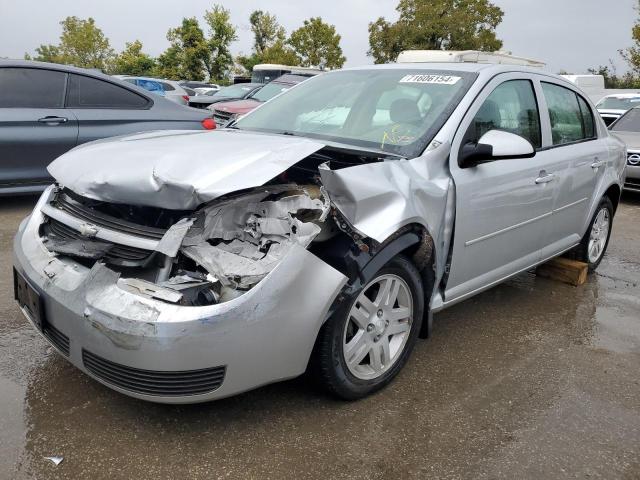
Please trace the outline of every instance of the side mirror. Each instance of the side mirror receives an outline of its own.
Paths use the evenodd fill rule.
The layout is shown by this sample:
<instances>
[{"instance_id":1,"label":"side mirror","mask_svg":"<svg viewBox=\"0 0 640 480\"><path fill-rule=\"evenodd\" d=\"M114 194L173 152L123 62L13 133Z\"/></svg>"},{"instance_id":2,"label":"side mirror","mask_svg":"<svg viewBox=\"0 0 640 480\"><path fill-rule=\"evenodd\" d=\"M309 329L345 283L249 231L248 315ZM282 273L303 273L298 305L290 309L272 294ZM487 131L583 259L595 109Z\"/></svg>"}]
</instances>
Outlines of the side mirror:
<instances>
[{"instance_id":1,"label":"side mirror","mask_svg":"<svg viewBox=\"0 0 640 480\"><path fill-rule=\"evenodd\" d=\"M498 160L528 158L535 156L535 150L531 143L523 137L509 132L498 130L490 130L479 139L478 143L470 142L462 146L459 155L458 163L461 168L467 168L475 166L479 164Z\"/></svg>"}]
</instances>

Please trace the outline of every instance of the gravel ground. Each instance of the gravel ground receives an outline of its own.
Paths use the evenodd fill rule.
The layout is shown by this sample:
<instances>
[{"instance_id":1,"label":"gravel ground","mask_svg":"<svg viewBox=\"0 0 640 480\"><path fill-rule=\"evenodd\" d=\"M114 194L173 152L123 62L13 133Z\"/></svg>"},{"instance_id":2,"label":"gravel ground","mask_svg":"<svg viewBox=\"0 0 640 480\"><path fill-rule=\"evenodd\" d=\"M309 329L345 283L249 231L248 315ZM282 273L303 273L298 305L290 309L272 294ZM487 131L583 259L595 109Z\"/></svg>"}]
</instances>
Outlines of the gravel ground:
<instances>
[{"instance_id":1,"label":"gravel ground","mask_svg":"<svg viewBox=\"0 0 640 480\"><path fill-rule=\"evenodd\" d=\"M117 394L85 376L52 351L23 318L13 299L11 242L18 223L34 205L35 197L0 199L0 478L14 479L315 478L509 478L575 478L640 479L640 195L625 195L616 217L612 242L600 268L583 287L573 287L526 273L436 316L433 338L419 342L410 361L395 382L381 393L356 403L339 402L315 390L304 378L265 387L230 399L193 406L167 406L145 403ZM43 457L60 454L65 460L57 467Z\"/></svg>"}]
</instances>

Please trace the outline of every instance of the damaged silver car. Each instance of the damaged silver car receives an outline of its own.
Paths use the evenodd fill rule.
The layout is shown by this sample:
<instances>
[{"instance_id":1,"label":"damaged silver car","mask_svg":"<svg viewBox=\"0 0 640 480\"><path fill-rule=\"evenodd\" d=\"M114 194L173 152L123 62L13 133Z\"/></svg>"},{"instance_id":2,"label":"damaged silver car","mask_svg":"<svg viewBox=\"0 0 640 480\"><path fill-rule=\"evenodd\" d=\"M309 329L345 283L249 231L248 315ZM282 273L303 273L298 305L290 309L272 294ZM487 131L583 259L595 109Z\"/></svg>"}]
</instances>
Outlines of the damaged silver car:
<instances>
[{"instance_id":1,"label":"damaged silver car","mask_svg":"<svg viewBox=\"0 0 640 480\"><path fill-rule=\"evenodd\" d=\"M16 298L28 319L57 350L81 370L115 390L145 400L170 403L200 402L228 396L308 372L330 391L345 399L358 399L388 384L406 363L417 338L430 336L432 314L566 251L596 268L605 252L624 177L625 151L623 144L609 135L593 106L577 88L562 78L517 66L466 64L396 64L330 72L311 79L259 107L226 129L209 132L153 132L104 140L80 146L57 159L48 169L57 182L43 193L32 214L21 224L14 243Z\"/></svg>"}]
</instances>

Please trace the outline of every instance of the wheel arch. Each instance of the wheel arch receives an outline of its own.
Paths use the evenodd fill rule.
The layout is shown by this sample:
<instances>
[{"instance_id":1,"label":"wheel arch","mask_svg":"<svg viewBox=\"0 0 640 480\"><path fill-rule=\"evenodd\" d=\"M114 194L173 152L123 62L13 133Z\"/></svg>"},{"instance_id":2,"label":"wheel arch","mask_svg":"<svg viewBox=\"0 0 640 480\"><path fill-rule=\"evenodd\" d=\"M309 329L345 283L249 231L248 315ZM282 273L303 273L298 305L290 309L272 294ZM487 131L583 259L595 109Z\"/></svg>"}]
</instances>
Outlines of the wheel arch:
<instances>
[{"instance_id":1,"label":"wheel arch","mask_svg":"<svg viewBox=\"0 0 640 480\"><path fill-rule=\"evenodd\" d=\"M416 266L421 276L425 306L425 318L423 319L420 337L425 338L429 336L432 324L429 306L435 283L435 273L434 266L436 255L436 248L433 236L423 224L417 223L410 223L403 226L390 235L381 243L373 241L356 243L344 233L331 244L324 247L322 251L313 253L347 276L349 281L337 297L329 311L328 318L332 315L343 302L352 300L361 287L369 282L380 269L393 258L399 255L404 255Z\"/></svg>"},{"instance_id":2,"label":"wheel arch","mask_svg":"<svg viewBox=\"0 0 640 480\"><path fill-rule=\"evenodd\" d=\"M615 184L611 184L605 192L603 196L607 196L611 201L613 205L614 209L614 215L616 211L621 197L622 190L619 185Z\"/></svg>"}]
</instances>

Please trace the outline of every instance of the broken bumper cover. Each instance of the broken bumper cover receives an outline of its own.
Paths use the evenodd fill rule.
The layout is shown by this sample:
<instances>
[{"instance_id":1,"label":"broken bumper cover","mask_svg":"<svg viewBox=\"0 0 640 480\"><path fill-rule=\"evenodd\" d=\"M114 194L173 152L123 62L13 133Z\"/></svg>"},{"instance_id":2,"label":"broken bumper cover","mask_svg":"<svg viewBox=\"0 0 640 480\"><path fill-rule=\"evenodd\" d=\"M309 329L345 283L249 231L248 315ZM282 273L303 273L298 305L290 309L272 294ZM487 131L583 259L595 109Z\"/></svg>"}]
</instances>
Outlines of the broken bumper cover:
<instances>
[{"instance_id":1,"label":"broken bumper cover","mask_svg":"<svg viewBox=\"0 0 640 480\"><path fill-rule=\"evenodd\" d=\"M68 354L49 334L43 336L78 368L111 388L134 397L162 403L194 403L226 397L270 383L298 376L305 370L318 332L335 298L346 282L346 277L301 247L295 246L259 284L239 297L221 304L198 307L173 305L136 295L117 287L117 274L100 263L89 269L67 258L51 254L41 242L38 231L43 219L40 210L47 196L46 191L31 216L22 223L14 241L14 264L16 269L40 295L43 302L45 323L51 327L56 336L68 342Z\"/></svg>"}]
</instances>

